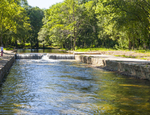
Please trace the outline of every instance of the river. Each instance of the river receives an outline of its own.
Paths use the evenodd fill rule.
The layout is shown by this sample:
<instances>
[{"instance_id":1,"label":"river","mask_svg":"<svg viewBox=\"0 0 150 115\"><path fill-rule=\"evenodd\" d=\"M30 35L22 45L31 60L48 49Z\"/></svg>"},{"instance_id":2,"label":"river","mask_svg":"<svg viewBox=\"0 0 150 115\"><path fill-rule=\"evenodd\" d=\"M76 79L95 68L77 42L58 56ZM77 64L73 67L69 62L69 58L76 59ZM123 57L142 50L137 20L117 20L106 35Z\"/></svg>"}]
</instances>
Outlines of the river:
<instances>
[{"instance_id":1,"label":"river","mask_svg":"<svg viewBox=\"0 0 150 115\"><path fill-rule=\"evenodd\" d=\"M146 115L150 114L150 81L137 79L125 76L115 73L97 68L92 68L85 64L72 60L68 61L64 60L23 60L16 60L10 71L10 72L3 83L0 88L0 114L21 115L19 114L34 115L40 114L47 115L52 115L50 114L59 115L73 114L84 115L106 114L115 115L131 115L135 114L140 115Z\"/></svg>"}]
</instances>

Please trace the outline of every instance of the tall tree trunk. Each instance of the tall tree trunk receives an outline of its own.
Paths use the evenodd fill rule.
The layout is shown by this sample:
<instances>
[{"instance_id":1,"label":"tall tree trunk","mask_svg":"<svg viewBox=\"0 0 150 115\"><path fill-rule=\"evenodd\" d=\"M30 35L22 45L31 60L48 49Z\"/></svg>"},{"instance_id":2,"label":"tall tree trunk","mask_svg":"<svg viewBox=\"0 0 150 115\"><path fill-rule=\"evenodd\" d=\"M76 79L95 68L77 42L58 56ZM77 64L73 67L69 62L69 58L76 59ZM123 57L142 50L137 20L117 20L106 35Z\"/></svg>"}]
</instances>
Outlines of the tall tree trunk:
<instances>
[{"instance_id":1,"label":"tall tree trunk","mask_svg":"<svg viewBox=\"0 0 150 115\"><path fill-rule=\"evenodd\" d=\"M128 33L129 37L128 35L129 42L128 47L130 51L132 46L132 42L131 38L130 33Z\"/></svg>"},{"instance_id":2,"label":"tall tree trunk","mask_svg":"<svg viewBox=\"0 0 150 115\"><path fill-rule=\"evenodd\" d=\"M74 39L73 50L75 50L75 44L76 46L75 41L76 41L75 34L75 23L74 25L73 33L74 35ZM74 8L74 0L73 1L73 21L75 21L75 17Z\"/></svg>"},{"instance_id":3,"label":"tall tree trunk","mask_svg":"<svg viewBox=\"0 0 150 115\"><path fill-rule=\"evenodd\" d=\"M132 44L131 40L129 40L129 50L131 50Z\"/></svg>"},{"instance_id":4,"label":"tall tree trunk","mask_svg":"<svg viewBox=\"0 0 150 115\"><path fill-rule=\"evenodd\" d=\"M15 40L15 46L17 49L17 40Z\"/></svg>"},{"instance_id":5,"label":"tall tree trunk","mask_svg":"<svg viewBox=\"0 0 150 115\"><path fill-rule=\"evenodd\" d=\"M76 44L76 37L75 35L74 40L73 50L75 50Z\"/></svg>"},{"instance_id":6,"label":"tall tree trunk","mask_svg":"<svg viewBox=\"0 0 150 115\"><path fill-rule=\"evenodd\" d=\"M133 51L135 48L135 38L133 36Z\"/></svg>"},{"instance_id":7,"label":"tall tree trunk","mask_svg":"<svg viewBox=\"0 0 150 115\"><path fill-rule=\"evenodd\" d=\"M0 36L1 40L1 46L3 46L2 39L2 30L1 32L1 38Z\"/></svg>"},{"instance_id":8,"label":"tall tree trunk","mask_svg":"<svg viewBox=\"0 0 150 115\"><path fill-rule=\"evenodd\" d=\"M1 25L1 46L3 47L2 34L3 36L3 25ZM2 22L3 15L3 11L2 10L1 21Z\"/></svg>"},{"instance_id":9,"label":"tall tree trunk","mask_svg":"<svg viewBox=\"0 0 150 115\"><path fill-rule=\"evenodd\" d=\"M32 44L33 46L32 42L33 41L30 41L31 49L32 51Z\"/></svg>"},{"instance_id":10,"label":"tall tree trunk","mask_svg":"<svg viewBox=\"0 0 150 115\"><path fill-rule=\"evenodd\" d=\"M39 46L39 42L38 39L36 39L37 43L36 41L36 47L38 50Z\"/></svg>"}]
</instances>

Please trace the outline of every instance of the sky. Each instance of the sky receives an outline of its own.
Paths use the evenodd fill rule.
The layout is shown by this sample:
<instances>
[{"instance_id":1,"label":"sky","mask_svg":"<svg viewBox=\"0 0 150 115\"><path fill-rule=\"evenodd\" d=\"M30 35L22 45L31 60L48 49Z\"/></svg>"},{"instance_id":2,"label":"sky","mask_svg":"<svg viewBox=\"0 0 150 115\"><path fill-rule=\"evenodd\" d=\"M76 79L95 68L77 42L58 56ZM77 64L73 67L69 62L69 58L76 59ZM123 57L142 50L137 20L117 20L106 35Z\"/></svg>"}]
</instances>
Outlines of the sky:
<instances>
[{"instance_id":1,"label":"sky","mask_svg":"<svg viewBox=\"0 0 150 115\"><path fill-rule=\"evenodd\" d=\"M63 0L27 0L29 5L34 7L37 6L42 9L44 8L47 9L54 4L65 1Z\"/></svg>"}]
</instances>

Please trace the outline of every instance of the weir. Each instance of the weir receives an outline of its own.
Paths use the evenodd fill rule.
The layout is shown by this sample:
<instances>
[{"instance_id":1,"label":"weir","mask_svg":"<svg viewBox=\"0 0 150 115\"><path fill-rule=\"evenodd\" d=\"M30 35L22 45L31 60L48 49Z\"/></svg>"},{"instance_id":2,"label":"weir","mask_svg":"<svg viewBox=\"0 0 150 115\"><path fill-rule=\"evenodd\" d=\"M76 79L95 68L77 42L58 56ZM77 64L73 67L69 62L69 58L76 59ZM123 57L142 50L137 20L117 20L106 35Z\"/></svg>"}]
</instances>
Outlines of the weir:
<instances>
[{"instance_id":1,"label":"weir","mask_svg":"<svg viewBox=\"0 0 150 115\"><path fill-rule=\"evenodd\" d=\"M74 55L66 54L48 54L47 57L48 55L49 59L75 59L75 56Z\"/></svg>"},{"instance_id":2,"label":"weir","mask_svg":"<svg viewBox=\"0 0 150 115\"><path fill-rule=\"evenodd\" d=\"M16 54L15 57L17 59L41 59L44 54L32 53L27 53L25 54Z\"/></svg>"},{"instance_id":3,"label":"weir","mask_svg":"<svg viewBox=\"0 0 150 115\"><path fill-rule=\"evenodd\" d=\"M41 53L29 53L25 54L16 54L15 58L16 56L16 59L40 59L44 58L51 59L75 59L75 56L71 54L50 54L46 53L48 54L43 53L45 54Z\"/></svg>"}]
</instances>

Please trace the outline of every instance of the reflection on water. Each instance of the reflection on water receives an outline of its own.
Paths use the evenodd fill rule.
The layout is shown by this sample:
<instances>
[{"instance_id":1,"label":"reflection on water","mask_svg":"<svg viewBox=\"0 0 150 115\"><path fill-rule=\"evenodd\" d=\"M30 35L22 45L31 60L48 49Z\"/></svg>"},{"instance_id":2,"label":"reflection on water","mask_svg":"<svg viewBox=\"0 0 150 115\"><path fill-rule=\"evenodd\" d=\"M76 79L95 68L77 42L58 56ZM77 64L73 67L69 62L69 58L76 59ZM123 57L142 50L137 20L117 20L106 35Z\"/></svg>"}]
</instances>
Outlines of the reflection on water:
<instances>
[{"instance_id":1,"label":"reflection on water","mask_svg":"<svg viewBox=\"0 0 150 115\"><path fill-rule=\"evenodd\" d=\"M125 115L142 114L146 115L150 114L150 82L148 81L141 80L130 78L125 77L117 74L99 69L84 67L87 65L78 62L72 61L56 61L51 60L47 61L31 60L17 60L11 69L10 73L1 88L0 103L0 114L29 114L33 115L40 114L81 114L85 115L101 114Z\"/></svg>"},{"instance_id":2,"label":"reflection on water","mask_svg":"<svg viewBox=\"0 0 150 115\"><path fill-rule=\"evenodd\" d=\"M17 53L21 54L19 53L66 53L68 52L57 49L19 49L18 48Z\"/></svg>"}]
</instances>

